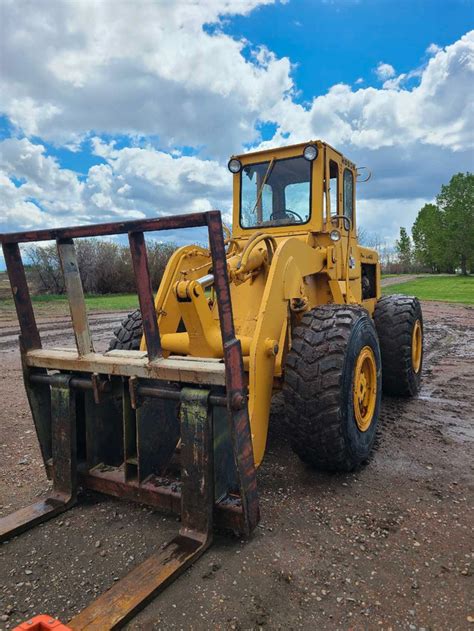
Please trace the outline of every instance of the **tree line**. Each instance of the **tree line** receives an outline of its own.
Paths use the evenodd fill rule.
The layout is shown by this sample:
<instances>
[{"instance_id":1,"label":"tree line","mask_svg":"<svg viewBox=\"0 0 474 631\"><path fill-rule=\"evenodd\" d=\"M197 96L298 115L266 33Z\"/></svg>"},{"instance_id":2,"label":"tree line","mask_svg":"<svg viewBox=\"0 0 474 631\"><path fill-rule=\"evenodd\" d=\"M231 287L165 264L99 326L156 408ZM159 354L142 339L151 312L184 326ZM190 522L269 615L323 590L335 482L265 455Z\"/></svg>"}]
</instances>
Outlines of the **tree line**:
<instances>
[{"instance_id":1,"label":"tree line","mask_svg":"<svg viewBox=\"0 0 474 631\"><path fill-rule=\"evenodd\" d=\"M459 271L464 275L474 272L474 173L458 173L451 178L449 184L442 186L435 203L426 204L419 212L412 228L411 239L404 227L400 227L400 236L396 243L396 250L401 272L426 271L433 273L454 273Z\"/></svg>"},{"instance_id":2,"label":"tree line","mask_svg":"<svg viewBox=\"0 0 474 631\"><path fill-rule=\"evenodd\" d=\"M128 293L136 291L135 279L128 246L100 239L77 239L75 243L79 269L85 293L96 294ZM33 245L27 248L27 253L29 260L29 275L38 293L64 294L65 290L58 253L55 244L45 246ZM152 286L156 290L160 283L169 258L176 249L176 245L150 241L146 243Z\"/></svg>"}]
</instances>

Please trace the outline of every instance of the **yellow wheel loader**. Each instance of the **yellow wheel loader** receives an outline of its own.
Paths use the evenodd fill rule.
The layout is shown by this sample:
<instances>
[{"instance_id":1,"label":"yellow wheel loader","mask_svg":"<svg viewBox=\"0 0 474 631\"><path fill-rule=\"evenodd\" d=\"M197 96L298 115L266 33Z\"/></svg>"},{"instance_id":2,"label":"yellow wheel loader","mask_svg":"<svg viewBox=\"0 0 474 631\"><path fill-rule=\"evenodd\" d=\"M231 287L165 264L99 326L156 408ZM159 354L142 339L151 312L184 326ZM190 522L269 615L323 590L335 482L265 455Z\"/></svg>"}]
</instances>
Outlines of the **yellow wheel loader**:
<instances>
[{"instance_id":1,"label":"yellow wheel loader","mask_svg":"<svg viewBox=\"0 0 474 631\"><path fill-rule=\"evenodd\" d=\"M232 232L223 225L219 211L101 225L5 234L1 238L21 330L20 343L25 385L52 491L47 498L0 520L0 538L8 538L75 505L82 489L90 489L181 514L181 531L166 547L130 573L67 624L69 629L118 629L211 544L213 524L248 535L260 520L255 472L264 457L272 394L283 389L286 424L292 447L304 462L317 469L348 472L367 460L374 443L382 393L412 397L419 389L423 355L423 320L418 299L404 296L381 296L378 253L357 243L355 191L357 166L325 142L311 142L231 157L228 166L233 178ZM128 233L140 307L121 324L105 353L96 353L89 327L74 245L75 238ZM68 295L76 347L43 349L32 306L18 244L55 238ZM208 226L209 248L192 244L178 249L170 259L156 295L151 287L144 234L150 231Z\"/></svg>"}]
</instances>

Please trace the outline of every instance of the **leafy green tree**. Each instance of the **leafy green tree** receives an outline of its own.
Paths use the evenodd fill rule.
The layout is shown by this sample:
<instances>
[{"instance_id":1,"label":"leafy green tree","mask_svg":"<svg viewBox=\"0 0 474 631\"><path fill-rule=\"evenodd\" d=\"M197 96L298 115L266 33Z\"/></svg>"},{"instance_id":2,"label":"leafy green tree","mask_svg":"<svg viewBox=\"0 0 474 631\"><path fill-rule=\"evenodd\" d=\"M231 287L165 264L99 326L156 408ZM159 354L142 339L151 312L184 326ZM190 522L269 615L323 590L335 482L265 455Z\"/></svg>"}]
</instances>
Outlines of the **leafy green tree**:
<instances>
[{"instance_id":1,"label":"leafy green tree","mask_svg":"<svg viewBox=\"0 0 474 631\"><path fill-rule=\"evenodd\" d=\"M437 199L437 206L443 214L446 237L446 246L460 268L463 275L467 275L468 264L472 265L474 248L474 173L458 173L452 177L448 185L443 185Z\"/></svg>"},{"instance_id":2,"label":"leafy green tree","mask_svg":"<svg viewBox=\"0 0 474 631\"><path fill-rule=\"evenodd\" d=\"M436 204L426 204L419 212L412 229L415 257L418 262L435 272L446 272L453 273L460 267L462 274L467 274L468 270L474 271L474 175L470 173L458 173L451 178L449 184L442 186L441 191L437 197Z\"/></svg>"},{"instance_id":3,"label":"leafy green tree","mask_svg":"<svg viewBox=\"0 0 474 631\"><path fill-rule=\"evenodd\" d=\"M431 272L453 272L455 268L455 262L454 257L450 251L446 248L446 231L443 212L434 204L426 204L419 212L412 228L412 234L414 246L414 255L416 259L423 267L427 267Z\"/></svg>"},{"instance_id":4,"label":"leafy green tree","mask_svg":"<svg viewBox=\"0 0 474 631\"><path fill-rule=\"evenodd\" d=\"M410 271L411 266L412 262L412 247L411 240L405 228L400 226L400 236L396 243L396 249L399 261L402 267L402 271Z\"/></svg>"}]
</instances>

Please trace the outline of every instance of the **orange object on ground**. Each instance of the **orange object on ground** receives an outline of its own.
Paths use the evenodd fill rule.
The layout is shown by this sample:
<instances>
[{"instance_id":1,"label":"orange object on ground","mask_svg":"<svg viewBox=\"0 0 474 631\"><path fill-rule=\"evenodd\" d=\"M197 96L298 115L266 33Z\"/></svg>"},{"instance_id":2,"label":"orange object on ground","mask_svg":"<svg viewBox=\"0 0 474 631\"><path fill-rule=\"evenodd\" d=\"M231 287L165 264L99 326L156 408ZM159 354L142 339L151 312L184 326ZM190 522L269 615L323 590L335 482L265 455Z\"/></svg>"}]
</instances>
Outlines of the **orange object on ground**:
<instances>
[{"instance_id":1,"label":"orange object on ground","mask_svg":"<svg viewBox=\"0 0 474 631\"><path fill-rule=\"evenodd\" d=\"M71 629L57 620L48 615L38 615L23 623L22 623L14 628L13 631L47 631L51 630L58 631L71 631Z\"/></svg>"}]
</instances>

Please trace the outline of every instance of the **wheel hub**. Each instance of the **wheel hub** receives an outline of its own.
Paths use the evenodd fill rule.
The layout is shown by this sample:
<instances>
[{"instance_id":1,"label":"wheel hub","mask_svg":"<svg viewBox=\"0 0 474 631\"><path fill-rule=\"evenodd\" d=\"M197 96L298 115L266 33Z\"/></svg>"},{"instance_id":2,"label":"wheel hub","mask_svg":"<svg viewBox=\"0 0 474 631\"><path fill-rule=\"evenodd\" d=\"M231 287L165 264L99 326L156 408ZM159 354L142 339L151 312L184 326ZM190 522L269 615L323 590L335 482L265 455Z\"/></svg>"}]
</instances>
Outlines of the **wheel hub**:
<instances>
[{"instance_id":1,"label":"wheel hub","mask_svg":"<svg viewBox=\"0 0 474 631\"><path fill-rule=\"evenodd\" d=\"M414 372L417 373L419 372L421 367L422 351L422 329L420 320L418 319L415 323L413 328L412 337L412 347L411 351L412 359L412 367Z\"/></svg>"},{"instance_id":2,"label":"wheel hub","mask_svg":"<svg viewBox=\"0 0 474 631\"><path fill-rule=\"evenodd\" d=\"M377 374L375 357L373 351L369 346L365 346L361 350L358 357L354 371L353 399L355 420L358 428L361 432L367 431L371 424L375 411L377 392Z\"/></svg>"}]
</instances>

